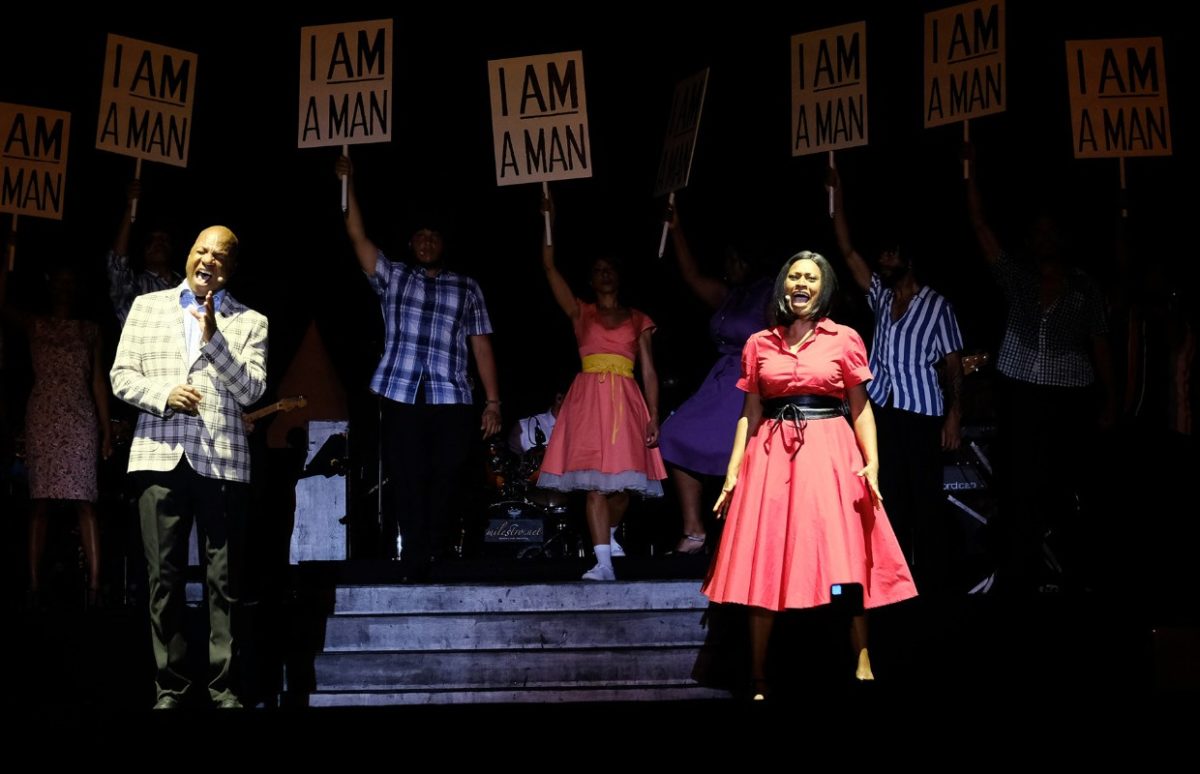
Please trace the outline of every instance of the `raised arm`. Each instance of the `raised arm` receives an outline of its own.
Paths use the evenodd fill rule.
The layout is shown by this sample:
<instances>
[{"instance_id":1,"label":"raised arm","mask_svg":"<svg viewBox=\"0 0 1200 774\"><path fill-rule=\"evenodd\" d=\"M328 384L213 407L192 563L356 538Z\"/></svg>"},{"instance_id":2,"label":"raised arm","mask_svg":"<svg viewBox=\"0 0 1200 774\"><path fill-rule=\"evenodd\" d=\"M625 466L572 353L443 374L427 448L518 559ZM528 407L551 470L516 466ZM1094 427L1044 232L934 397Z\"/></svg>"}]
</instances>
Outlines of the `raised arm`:
<instances>
[{"instance_id":1,"label":"raised arm","mask_svg":"<svg viewBox=\"0 0 1200 774\"><path fill-rule=\"evenodd\" d=\"M141 195L140 180L130 180L126 188L126 198L124 210L115 235L112 246L112 252L119 256L129 256L129 242L132 229L133 217L133 204Z\"/></svg>"},{"instance_id":2,"label":"raised arm","mask_svg":"<svg viewBox=\"0 0 1200 774\"><path fill-rule=\"evenodd\" d=\"M865 292L870 288L872 273L867 263L852 245L847 219L845 214L843 192L838 171L830 166L826 172L826 183L834 192L834 213L833 222L837 244L840 252L845 260L857 285Z\"/></svg>"},{"instance_id":3,"label":"raised arm","mask_svg":"<svg viewBox=\"0 0 1200 774\"><path fill-rule=\"evenodd\" d=\"M727 513L733 491L737 484L741 466L748 440L762 422L762 402L758 393L745 393L742 413L736 428L734 441L723 487L713 510L720 518Z\"/></svg>"},{"instance_id":4,"label":"raised arm","mask_svg":"<svg viewBox=\"0 0 1200 774\"><path fill-rule=\"evenodd\" d=\"M963 156L971 162L971 173L965 183L966 199L969 220L985 259L990 264L996 263L1002 253L1002 249L994 233L988 224L985 217L980 194L976 181L974 158L974 146L968 143L964 145Z\"/></svg>"},{"instance_id":5,"label":"raised arm","mask_svg":"<svg viewBox=\"0 0 1200 774\"><path fill-rule=\"evenodd\" d=\"M335 165L335 172L338 177L347 176L347 198L348 208L344 218L344 224L361 268L368 275L374 275L379 252L377 247L367 236L364 223L356 194L353 164L347 156L340 156Z\"/></svg>"},{"instance_id":6,"label":"raised arm","mask_svg":"<svg viewBox=\"0 0 1200 774\"><path fill-rule=\"evenodd\" d=\"M724 283L702 274L688 244L680 221L678 203L669 209L672 242L682 277L692 291L701 301L714 310L720 306L728 295L729 289Z\"/></svg>"},{"instance_id":7,"label":"raised arm","mask_svg":"<svg viewBox=\"0 0 1200 774\"><path fill-rule=\"evenodd\" d=\"M546 244L543 239L542 250L542 263L549 284L556 301L565 314L574 321L579 317L580 311L578 303L568 284L557 268L555 262L555 247L551 244ZM555 218L555 209L552 197L548 193L543 199L541 213L550 213L552 225Z\"/></svg>"},{"instance_id":8,"label":"raised arm","mask_svg":"<svg viewBox=\"0 0 1200 774\"><path fill-rule=\"evenodd\" d=\"M652 348L652 330L647 329L641 333L638 340L639 350L639 362L642 374L643 390L649 412L650 418L646 428L645 445L650 448L657 446L659 434L658 420L659 386Z\"/></svg>"},{"instance_id":9,"label":"raised arm","mask_svg":"<svg viewBox=\"0 0 1200 774\"><path fill-rule=\"evenodd\" d=\"M8 264L7 257L10 245L15 244L16 234L10 230L3 245L0 245L0 319L19 328L27 334L32 324L32 316L25 311L7 303Z\"/></svg>"}]
</instances>

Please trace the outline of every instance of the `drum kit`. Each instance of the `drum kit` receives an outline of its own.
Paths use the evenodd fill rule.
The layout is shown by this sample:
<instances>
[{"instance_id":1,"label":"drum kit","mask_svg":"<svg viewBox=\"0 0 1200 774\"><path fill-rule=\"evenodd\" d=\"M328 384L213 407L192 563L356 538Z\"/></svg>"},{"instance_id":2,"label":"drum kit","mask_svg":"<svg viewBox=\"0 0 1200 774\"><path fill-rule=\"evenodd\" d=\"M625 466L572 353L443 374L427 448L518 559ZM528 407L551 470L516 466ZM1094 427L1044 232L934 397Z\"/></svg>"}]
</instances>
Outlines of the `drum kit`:
<instances>
[{"instance_id":1,"label":"drum kit","mask_svg":"<svg viewBox=\"0 0 1200 774\"><path fill-rule=\"evenodd\" d=\"M517 551L517 558L561 558L582 556L583 542L569 515L567 493L537 488L536 484L546 446L540 445L519 454L509 449L502 438L497 437L487 442L485 469L487 486L491 493L491 503L487 506L488 524L484 537L486 543L523 543Z\"/></svg>"}]
</instances>

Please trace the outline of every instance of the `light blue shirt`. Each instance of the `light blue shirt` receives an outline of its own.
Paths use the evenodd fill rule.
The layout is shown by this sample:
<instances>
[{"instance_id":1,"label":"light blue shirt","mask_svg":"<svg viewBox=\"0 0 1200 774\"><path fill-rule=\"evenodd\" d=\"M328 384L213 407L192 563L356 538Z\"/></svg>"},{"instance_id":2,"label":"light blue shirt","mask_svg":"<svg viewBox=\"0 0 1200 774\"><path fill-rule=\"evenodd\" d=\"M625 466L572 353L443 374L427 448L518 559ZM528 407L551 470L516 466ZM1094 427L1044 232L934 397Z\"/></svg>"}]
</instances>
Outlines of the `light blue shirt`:
<instances>
[{"instance_id":1,"label":"light blue shirt","mask_svg":"<svg viewBox=\"0 0 1200 774\"><path fill-rule=\"evenodd\" d=\"M180 303L182 309L185 341L187 349L189 367L200 355L200 347L201 329L200 322L190 313L193 309L199 311L203 309L203 302L197 298L186 282L181 284ZM220 290L213 296L214 310L220 309L225 295L225 290Z\"/></svg>"}]
</instances>

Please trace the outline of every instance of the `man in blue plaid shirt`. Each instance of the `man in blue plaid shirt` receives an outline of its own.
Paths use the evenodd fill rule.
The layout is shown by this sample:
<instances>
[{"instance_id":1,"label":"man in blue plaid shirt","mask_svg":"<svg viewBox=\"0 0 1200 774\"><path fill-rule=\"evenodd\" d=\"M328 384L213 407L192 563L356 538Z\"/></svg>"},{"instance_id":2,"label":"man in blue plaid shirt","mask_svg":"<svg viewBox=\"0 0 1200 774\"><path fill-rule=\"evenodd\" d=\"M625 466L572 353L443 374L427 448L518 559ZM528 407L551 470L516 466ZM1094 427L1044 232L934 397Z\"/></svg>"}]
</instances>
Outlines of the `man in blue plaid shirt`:
<instances>
[{"instance_id":1,"label":"man in blue plaid shirt","mask_svg":"<svg viewBox=\"0 0 1200 774\"><path fill-rule=\"evenodd\" d=\"M161 228L153 228L145 234L141 269L136 271L129 258L129 245L133 221L133 203L141 197L141 181L133 180L128 185L126 191L126 203L122 218L106 261L110 290L110 298L120 326L124 326L134 299L141 295L178 286L183 278L170 267L172 245L169 234Z\"/></svg>"},{"instance_id":2,"label":"man in blue plaid shirt","mask_svg":"<svg viewBox=\"0 0 1200 774\"><path fill-rule=\"evenodd\" d=\"M502 423L495 364L490 339L492 328L481 291L473 279L445 269L443 235L430 228L418 229L409 241L414 263L391 262L366 234L353 183L353 165L344 156L337 161L336 174L348 177L348 211L344 222L359 263L380 300L385 323L385 349L369 387L382 398L385 469L391 483L390 505L398 526L397 554L409 579L426 578L433 558L444 549L451 503L477 427L485 438L499 432ZM468 372L468 346L472 354L487 397L481 420L477 417Z\"/></svg>"}]
</instances>

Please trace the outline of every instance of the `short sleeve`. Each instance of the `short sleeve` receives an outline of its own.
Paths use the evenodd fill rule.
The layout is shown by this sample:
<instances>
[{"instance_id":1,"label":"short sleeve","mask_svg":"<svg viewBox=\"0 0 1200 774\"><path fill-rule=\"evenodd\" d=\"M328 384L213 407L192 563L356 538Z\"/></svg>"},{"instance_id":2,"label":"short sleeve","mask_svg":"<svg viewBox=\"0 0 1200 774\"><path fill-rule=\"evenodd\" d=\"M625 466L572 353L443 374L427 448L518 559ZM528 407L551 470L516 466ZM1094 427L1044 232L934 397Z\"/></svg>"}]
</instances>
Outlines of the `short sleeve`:
<instances>
[{"instance_id":1,"label":"short sleeve","mask_svg":"<svg viewBox=\"0 0 1200 774\"><path fill-rule=\"evenodd\" d=\"M381 299L385 297L388 285L391 279L392 272L395 268L392 262L386 257L382 251L378 251L376 258L375 273L367 275L369 283L371 284L372 288Z\"/></svg>"},{"instance_id":2,"label":"short sleeve","mask_svg":"<svg viewBox=\"0 0 1200 774\"><path fill-rule=\"evenodd\" d=\"M473 279L468 278L466 282L466 297L464 301L464 328L467 336L484 335L491 334L493 331L481 289Z\"/></svg>"},{"instance_id":3,"label":"short sleeve","mask_svg":"<svg viewBox=\"0 0 1200 774\"><path fill-rule=\"evenodd\" d=\"M938 337L941 348L940 355L944 356L951 353L960 351L964 348L961 333L952 305L947 301L943 301L938 327Z\"/></svg>"},{"instance_id":4,"label":"short sleeve","mask_svg":"<svg viewBox=\"0 0 1200 774\"><path fill-rule=\"evenodd\" d=\"M638 336L647 331L654 331L657 326L649 316L639 310L635 310L635 323Z\"/></svg>"},{"instance_id":5,"label":"short sleeve","mask_svg":"<svg viewBox=\"0 0 1200 774\"><path fill-rule=\"evenodd\" d=\"M842 369L844 386L848 389L873 379L868 363L866 348L860 335L852 329L845 329L845 343L842 355Z\"/></svg>"},{"instance_id":6,"label":"short sleeve","mask_svg":"<svg viewBox=\"0 0 1200 774\"><path fill-rule=\"evenodd\" d=\"M759 337L755 335L749 338L744 346L741 361L741 376L735 385L746 393L759 394L759 369L758 346Z\"/></svg>"},{"instance_id":7,"label":"short sleeve","mask_svg":"<svg viewBox=\"0 0 1200 774\"><path fill-rule=\"evenodd\" d=\"M868 307L875 315L881 314L880 308L882 303L883 287L880 274L872 272L868 290L866 296Z\"/></svg>"}]
</instances>

